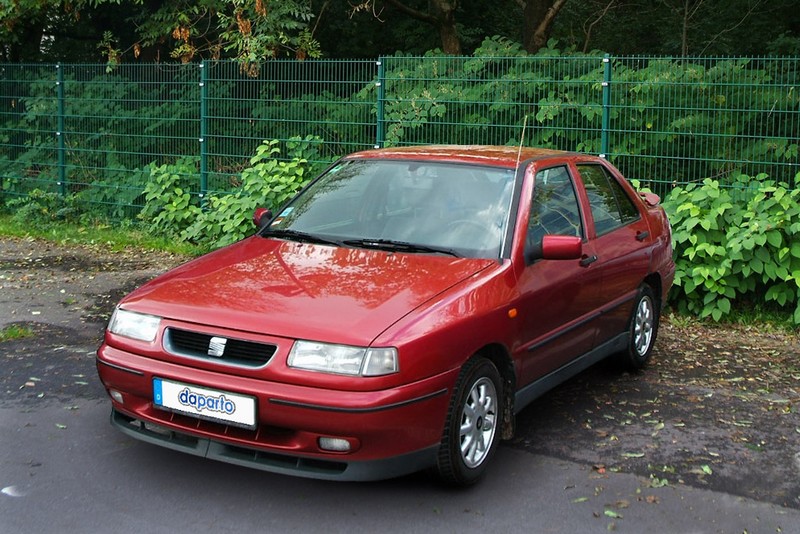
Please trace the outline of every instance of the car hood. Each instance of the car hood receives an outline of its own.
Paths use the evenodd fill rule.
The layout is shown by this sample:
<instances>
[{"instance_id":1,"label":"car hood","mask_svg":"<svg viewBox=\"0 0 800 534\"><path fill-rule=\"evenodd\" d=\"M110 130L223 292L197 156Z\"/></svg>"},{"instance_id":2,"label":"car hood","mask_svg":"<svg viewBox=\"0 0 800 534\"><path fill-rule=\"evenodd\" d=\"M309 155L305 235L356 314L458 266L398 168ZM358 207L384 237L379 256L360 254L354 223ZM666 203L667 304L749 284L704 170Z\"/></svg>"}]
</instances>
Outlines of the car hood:
<instances>
[{"instance_id":1,"label":"car hood","mask_svg":"<svg viewBox=\"0 0 800 534\"><path fill-rule=\"evenodd\" d=\"M496 262L492 260L457 258L439 255L408 254L307 244L256 237L251 238L194 260L147 283L124 299L120 305L124 308L187 322L272 335L366 346L388 327L430 299Z\"/></svg>"}]
</instances>

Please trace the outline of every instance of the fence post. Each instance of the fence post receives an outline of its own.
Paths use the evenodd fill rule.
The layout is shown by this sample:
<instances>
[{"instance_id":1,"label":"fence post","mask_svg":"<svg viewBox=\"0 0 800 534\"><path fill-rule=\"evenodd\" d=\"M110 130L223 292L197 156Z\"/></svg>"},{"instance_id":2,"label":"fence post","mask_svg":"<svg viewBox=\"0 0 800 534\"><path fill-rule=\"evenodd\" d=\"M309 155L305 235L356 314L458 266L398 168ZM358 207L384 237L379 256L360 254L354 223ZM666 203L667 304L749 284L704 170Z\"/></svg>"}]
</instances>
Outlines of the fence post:
<instances>
[{"instance_id":1,"label":"fence post","mask_svg":"<svg viewBox=\"0 0 800 534\"><path fill-rule=\"evenodd\" d=\"M58 146L57 152L58 154L58 185L61 196L65 197L67 193L66 158L65 131L64 133L65 123L65 100L64 79L63 70L60 63L56 64L57 79L56 83L57 95L57 129L56 134Z\"/></svg>"},{"instance_id":2,"label":"fence post","mask_svg":"<svg viewBox=\"0 0 800 534\"><path fill-rule=\"evenodd\" d=\"M610 108L611 102L611 74L612 76L611 62L609 54L605 54L602 61L604 69L603 73L602 92L602 109L601 132L601 138L600 157L607 158L609 149Z\"/></svg>"},{"instance_id":3,"label":"fence post","mask_svg":"<svg viewBox=\"0 0 800 534\"><path fill-rule=\"evenodd\" d=\"M383 57L380 57L376 63L378 69L376 86L377 88L377 112L376 110L377 119L376 128L377 126L375 148L383 148L385 141L385 134L384 129L385 125L384 116L385 83L385 74Z\"/></svg>"},{"instance_id":4,"label":"fence post","mask_svg":"<svg viewBox=\"0 0 800 534\"><path fill-rule=\"evenodd\" d=\"M205 61L199 64L200 74L200 80L199 84L200 92L200 134L199 138L200 158L200 189L199 196L202 206L205 206L207 190L208 190L208 145L207 141L208 101L208 74Z\"/></svg>"}]
</instances>

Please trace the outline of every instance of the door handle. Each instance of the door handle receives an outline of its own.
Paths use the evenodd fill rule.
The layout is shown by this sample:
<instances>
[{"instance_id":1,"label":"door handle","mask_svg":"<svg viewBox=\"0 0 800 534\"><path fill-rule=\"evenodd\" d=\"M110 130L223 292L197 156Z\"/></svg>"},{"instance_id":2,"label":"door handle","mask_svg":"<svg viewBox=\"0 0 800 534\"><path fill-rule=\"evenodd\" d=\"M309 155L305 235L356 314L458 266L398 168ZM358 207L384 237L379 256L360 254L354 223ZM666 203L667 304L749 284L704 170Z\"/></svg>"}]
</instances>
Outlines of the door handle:
<instances>
[{"instance_id":1,"label":"door handle","mask_svg":"<svg viewBox=\"0 0 800 534\"><path fill-rule=\"evenodd\" d=\"M592 256L587 256L583 257L580 261L580 266L583 267L587 267L599 259L596 255L590 255Z\"/></svg>"},{"instance_id":2,"label":"door handle","mask_svg":"<svg viewBox=\"0 0 800 534\"><path fill-rule=\"evenodd\" d=\"M642 232L637 232L636 236L636 240L641 242L648 238L650 234L649 231L640 231Z\"/></svg>"}]
</instances>

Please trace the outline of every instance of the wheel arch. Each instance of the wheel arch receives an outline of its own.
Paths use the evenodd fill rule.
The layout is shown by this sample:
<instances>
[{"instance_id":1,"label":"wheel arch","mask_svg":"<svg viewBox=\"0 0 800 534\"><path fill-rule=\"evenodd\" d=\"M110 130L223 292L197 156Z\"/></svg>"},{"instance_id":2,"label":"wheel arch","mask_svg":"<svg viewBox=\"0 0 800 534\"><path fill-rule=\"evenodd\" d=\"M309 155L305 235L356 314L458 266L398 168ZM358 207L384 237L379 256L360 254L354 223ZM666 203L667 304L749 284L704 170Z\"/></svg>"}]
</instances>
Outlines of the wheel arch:
<instances>
[{"instance_id":1,"label":"wheel arch","mask_svg":"<svg viewBox=\"0 0 800 534\"><path fill-rule=\"evenodd\" d=\"M664 301L663 298L663 293L662 280L660 274L655 271L644 278L643 283L649 286L652 290L657 301L658 308L661 309L663 306Z\"/></svg>"},{"instance_id":2,"label":"wheel arch","mask_svg":"<svg viewBox=\"0 0 800 534\"><path fill-rule=\"evenodd\" d=\"M505 347L500 344L491 344L483 347L476 354L486 358L494 364L498 371L502 380L503 391L501 396L503 400L500 434L501 439L507 440L513 438L515 429L514 401L517 384L516 377L516 373L511 356Z\"/></svg>"}]
</instances>

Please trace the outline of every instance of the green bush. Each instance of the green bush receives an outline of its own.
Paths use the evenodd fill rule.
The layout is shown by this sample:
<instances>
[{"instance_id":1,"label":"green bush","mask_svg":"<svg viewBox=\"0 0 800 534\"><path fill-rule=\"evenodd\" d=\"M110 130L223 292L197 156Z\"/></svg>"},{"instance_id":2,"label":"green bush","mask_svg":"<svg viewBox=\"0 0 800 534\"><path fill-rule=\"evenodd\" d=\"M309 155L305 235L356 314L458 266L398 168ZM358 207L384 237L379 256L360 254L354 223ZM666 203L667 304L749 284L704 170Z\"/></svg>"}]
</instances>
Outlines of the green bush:
<instances>
[{"instance_id":1,"label":"green bush","mask_svg":"<svg viewBox=\"0 0 800 534\"><path fill-rule=\"evenodd\" d=\"M241 172L241 186L235 192L210 194L203 201L197 193L191 191L191 184L197 183L197 163L193 160L181 160L173 165L164 165L152 168L150 178L145 188L146 205L138 217L148 222L152 233L181 239L208 249L221 247L239 240L252 232L252 216L256 207L266 207L275 210L292 198L297 191L305 185L310 177L307 154L315 154L322 140L308 135L305 139L293 138L285 143L288 160L281 157L281 149L279 140L264 141L250 160L250 166Z\"/></svg>"},{"instance_id":2,"label":"green bush","mask_svg":"<svg viewBox=\"0 0 800 534\"><path fill-rule=\"evenodd\" d=\"M193 222L180 236L185 240L209 248L216 248L230 244L245 237L253 231L252 216L256 208L265 207L275 210L294 196L309 180L308 159L298 157L299 153L313 145L295 139L289 149L295 149L294 157L288 161L280 160L281 152L278 140L269 140L261 144L250 161L251 166L241 173L242 185L236 192L229 194L210 195L207 200L206 209L196 215Z\"/></svg>"},{"instance_id":3,"label":"green bush","mask_svg":"<svg viewBox=\"0 0 800 534\"><path fill-rule=\"evenodd\" d=\"M734 300L740 306L762 303L773 303L782 308L794 307L793 322L800 325L800 190L790 188L788 184L771 181L765 174L752 177L740 175L730 189L721 187L719 181L707 179L701 183L675 188L664 202L672 227L676 266L676 276L671 298L679 311L718 321L731 312Z\"/></svg>"},{"instance_id":4,"label":"green bush","mask_svg":"<svg viewBox=\"0 0 800 534\"><path fill-rule=\"evenodd\" d=\"M85 187L74 193L76 204L82 213L90 214L93 218L118 221L128 221L135 220L137 215L144 206L145 187L151 176L154 163L141 168L121 170L108 169L102 178L88 183Z\"/></svg>"},{"instance_id":5,"label":"green bush","mask_svg":"<svg viewBox=\"0 0 800 534\"><path fill-rule=\"evenodd\" d=\"M22 197L8 201L6 205L9 210L13 212L12 220L17 223L27 225L36 229L45 229L49 225L55 222L74 222L77 218L78 212L74 206L74 198L70 196L64 197L57 193L43 191L39 189L33 189L26 197Z\"/></svg>"},{"instance_id":6,"label":"green bush","mask_svg":"<svg viewBox=\"0 0 800 534\"><path fill-rule=\"evenodd\" d=\"M166 164L159 166L151 166L150 178L144 189L145 197L145 206L138 216L141 220L150 225L150 231L155 235L163 235L171 237L178 237L185 230L193 224L201 212L199 195L192 191L192 186L198 183L198 163L196 158L179 159L175 164Z\"/></svg>"}]
</instances>

